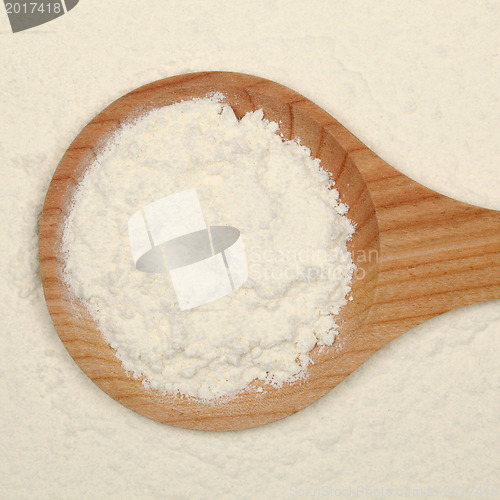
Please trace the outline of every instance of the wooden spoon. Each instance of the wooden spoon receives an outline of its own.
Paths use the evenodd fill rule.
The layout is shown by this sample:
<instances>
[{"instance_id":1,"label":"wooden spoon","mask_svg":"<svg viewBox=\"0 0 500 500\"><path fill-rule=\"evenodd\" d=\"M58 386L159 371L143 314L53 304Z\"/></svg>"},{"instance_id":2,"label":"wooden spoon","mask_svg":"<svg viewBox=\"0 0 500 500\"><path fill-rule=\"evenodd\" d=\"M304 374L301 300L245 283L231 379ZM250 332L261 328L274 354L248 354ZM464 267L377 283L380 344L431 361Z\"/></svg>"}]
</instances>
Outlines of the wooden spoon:
<instances>
[{"instance_id":1,"label":"wooden spoon","mask_svg":"<svg viewBox=\"0 0 500 500\"><path fill-rule=\"evenodd\" d=\"M406 331L432 317L468 304L500 298L500 213L459 202L430 190L401 174L378 157L326 112L299 94L277 83L250 75L224 72L205 72L177 76L154 82L131 92L111 104L85 127L67 150L54 175L45 200L40 227L40 263L45 297L55 326L68 351L84 372L100 387L120 403L149 418L180 427L205 430L236 430L254 427L286 417L311 404L334 387L383 346ZM81 301L68 288L62 278L64 263L61 246L63 228L76 187L106 140L124 120L150 109L197 97L203 97L213 91L221 91L239 118L249 111L262 108L267 119L280 122L284 136L290 139L299 138L332 174L342 199L350 208L348 215L358 226L349 247L359 268L353 286L353 300L341 311L339 335L331 348L313 349L308 379L278 389L266 386L261 394L255 392L256 382L239 394L213 402L145 389L139 381L128 376Z\"/></svg>"}]
</instances>

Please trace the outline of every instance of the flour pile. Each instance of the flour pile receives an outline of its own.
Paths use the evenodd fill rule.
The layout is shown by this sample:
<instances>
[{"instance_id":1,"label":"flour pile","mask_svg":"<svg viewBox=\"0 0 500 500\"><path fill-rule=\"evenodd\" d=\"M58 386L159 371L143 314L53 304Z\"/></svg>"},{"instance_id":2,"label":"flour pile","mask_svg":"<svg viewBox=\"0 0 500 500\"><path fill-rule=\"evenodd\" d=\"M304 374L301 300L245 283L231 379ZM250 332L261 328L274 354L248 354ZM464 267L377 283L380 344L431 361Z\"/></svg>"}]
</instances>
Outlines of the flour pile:
<instances>
[{"instance_id":1,"label":"flour pile","mask_svg":"<svg viewBox=\"0 0 500 500\"><path fill-rule=\"evenodd\" d=\"M135 121L124 125L113 137L87 173L75 196L73 208L66 225L63 249L66 256L65 278L75 294L82 299L125 368L135 377L144 377L145 386L162 391L178 391L183 394L208 399L236 393L256 379L277 385L303 377L310 359L308 354L315 345L331 345L338 331L334 317L346 303L355 266L345 245L355 229L346 217L347 207L341 203L328 175L306 147L279 138L279 124L263 119L262 109L237 120L230 106L219 103L219 95L158 108ZM128 220L133 213L160 198L192 188L196 189L208 225L232 225L241 231L248 263L248 280L239 290L214 302L186 311L180 311L168 274L146 274L135 269L128 238Z\"/></svg>"}]
</instances>

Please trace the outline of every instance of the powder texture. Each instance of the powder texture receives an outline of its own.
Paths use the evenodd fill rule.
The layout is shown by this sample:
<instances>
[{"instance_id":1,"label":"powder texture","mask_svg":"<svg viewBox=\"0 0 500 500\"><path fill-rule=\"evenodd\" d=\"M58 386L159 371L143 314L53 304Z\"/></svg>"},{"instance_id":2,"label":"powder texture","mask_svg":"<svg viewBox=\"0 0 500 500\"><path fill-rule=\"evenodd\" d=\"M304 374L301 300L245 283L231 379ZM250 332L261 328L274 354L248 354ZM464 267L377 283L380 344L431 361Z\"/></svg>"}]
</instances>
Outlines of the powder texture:
<instances>
[{"instance_id":1,"label":"powder texture","mask_svg":"<svg viewBox=\"0 0 500 500\"><path fill-rule=\"evenodd\" d=\"M66 278L73 291L82 299L125 368L137 377L145 376L144 385L163 391L179 391L184 394L207 399L235 393L256 379L278 385L304 375L310 359L308 353L316 344L331 345L338 331L334 316L345 303L354 266L345 244L354 228L344 214L348 208L338 201L339 193L331 187L332 181L317 159L312 159L308 149L295 142L285 141L278 135L279 124L263 119L262 109L251 113L238 120L229 105L219 103L220 95L208 98L182 102L156 110L121 128L89 169L77 193L65 230ZM128 241L128 219L135 212L154 200L195 187L208 225L233 225L241 231L248 261L249 277L243 287L227 296L191 310L180 311L168 274L146 274L135 269Z\"/></svg>"}]
</instances>

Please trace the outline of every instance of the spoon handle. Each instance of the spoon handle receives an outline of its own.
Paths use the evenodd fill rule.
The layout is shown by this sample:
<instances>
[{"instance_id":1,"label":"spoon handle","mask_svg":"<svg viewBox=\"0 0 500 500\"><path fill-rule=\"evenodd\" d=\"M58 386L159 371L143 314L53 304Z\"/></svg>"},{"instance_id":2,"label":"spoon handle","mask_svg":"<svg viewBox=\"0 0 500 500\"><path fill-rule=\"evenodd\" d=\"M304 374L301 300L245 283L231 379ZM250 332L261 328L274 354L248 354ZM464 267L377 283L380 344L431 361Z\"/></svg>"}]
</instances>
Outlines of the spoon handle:
<instances>
[{"instance_id":1,"label":"spoon handle","mask_svg":"<svg viewBox=\"0 0 500 500\"><path fill-rule=\"evenodd\" d=\"M387 164L366 147L349 154L347 161L353 162L363 177L374 208L379 240L378 277L373 300L365 324L393 326L391 336L395 336L432 317L462 306L500 298L500 212L481 208L454 200L429 189L410 179Z\"/></svg>"}]
</instances>

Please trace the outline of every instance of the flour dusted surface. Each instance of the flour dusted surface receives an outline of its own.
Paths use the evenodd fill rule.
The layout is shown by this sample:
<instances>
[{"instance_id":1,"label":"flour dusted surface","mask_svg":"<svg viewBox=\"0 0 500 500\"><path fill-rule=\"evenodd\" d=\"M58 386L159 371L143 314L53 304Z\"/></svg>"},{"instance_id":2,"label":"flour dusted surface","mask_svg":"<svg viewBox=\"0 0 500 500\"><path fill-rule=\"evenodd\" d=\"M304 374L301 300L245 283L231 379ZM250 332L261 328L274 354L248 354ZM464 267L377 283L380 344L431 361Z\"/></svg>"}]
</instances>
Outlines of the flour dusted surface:
<instances>
[{"instance_id":1,"label":"flour dusted surface","mask_svg":"<svg viewBox=\"0 0 500 500\"><path fill-rule=\"evenodd\" d=\"M208 399L238 392L257 378L277 385L303 376L310 359L308 353L316 344L331 345L337 332L334 316L345 303L354 266L345 244L354 229L344 214L347 208L338 202L338 192L330 188L331 180L307 148L278 137L278 124L265 120L261 110L248 114L238 121L229 105L218 103L219 95L158 109L119 130L83 180L65 229L66 278L74 292L83 300L126 369L136 377L145 376L144 385L163 391L178 391L184 394ZM135 270L128 243L127 222L133 213L157 199L195 187L208 225L233 225L241 231L248 262L249 278L242 288L223 298L189 311L180 311L168 274L146 274Z\"/></svg>"},{"instance_id":2,"label":"flour dusted surface","mask_svg":"<svg viewBox=\"0 0 500 500\"><path fill-rule=\"evenodd\" d=\"M87 0L59 19L23 34L11 34L7 15L0 16L3 64L0 126L2 130L0 204L3 215L0 273L2 368L0 432L2 493L7 498L96 498L119 499L146 498L269 499L314 498L314 492L323 487L324 498L342 498L354 488L360 500L381 498L381 488L424 495L430 490L436 499L464 486L467 498L484 498L479 487L499 486L499 397L500 301L463 308L426 323L387 346L321 400L294 415L273 424L240 432L204 433L158 424L125 408L95 386L68 355L48 315L37 267L38 250L37 221L50 179L68 145L87 122L114 99L144 83L189 71L223 69L251 73L275 80L297 90L327 110L385 160L414 179L460 200L500 210L499 145L495 112L499 105L497 27L500 20L500 4L463 2L450 9L448 2L343 2L326 9L324 1L288 4L228 2L216 12L207 2L141 2L123 0L119 3ZM299 496L299 488L312 494Z\"/></svg>"}]
</instances>

